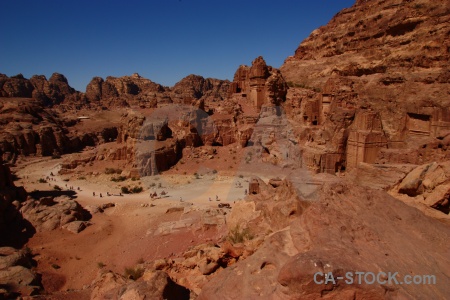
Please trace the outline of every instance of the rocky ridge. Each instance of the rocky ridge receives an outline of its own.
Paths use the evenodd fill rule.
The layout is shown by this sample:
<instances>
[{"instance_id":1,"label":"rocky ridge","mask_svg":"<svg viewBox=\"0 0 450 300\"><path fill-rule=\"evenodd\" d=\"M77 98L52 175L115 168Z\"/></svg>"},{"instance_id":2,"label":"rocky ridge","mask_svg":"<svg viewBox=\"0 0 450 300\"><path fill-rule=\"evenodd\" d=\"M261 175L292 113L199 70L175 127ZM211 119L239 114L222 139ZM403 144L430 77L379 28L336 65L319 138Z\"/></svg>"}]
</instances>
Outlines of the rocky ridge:
<instances>
[{"instance_id":1,"label":"rocky ridge","mask_svg":"<svg viewBox=\"0 0 450 300\"><path fill-rule=\"evenodd\" d=\"M308 133L301 136L301 143L315 149L305 151L308 168L333 173L339 171L343 165L348 169L357 167L360 162L389 164L394 163L422 164L449 159L448 151L442 150L447 146L443 142L449 134L449 104L448 60L449 5L438 5L432 1L359 1L353 6L338 13L328 24L313 31L310 36L301 43L294 55L288 58L280 69L290 86L286 108L289 115Z\"/></svg>"}]
</instances>

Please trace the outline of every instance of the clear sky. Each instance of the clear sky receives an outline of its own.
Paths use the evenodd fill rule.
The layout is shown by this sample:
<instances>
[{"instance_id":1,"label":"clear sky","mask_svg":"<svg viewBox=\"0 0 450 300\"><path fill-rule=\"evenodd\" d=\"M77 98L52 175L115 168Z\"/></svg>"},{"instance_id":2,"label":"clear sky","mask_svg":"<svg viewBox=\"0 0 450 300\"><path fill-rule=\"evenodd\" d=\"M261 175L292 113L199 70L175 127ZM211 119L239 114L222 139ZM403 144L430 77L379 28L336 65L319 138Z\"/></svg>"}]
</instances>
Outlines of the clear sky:
<instances>
[{"instance_id":1,"label":"clear sky","mask_svg":"<svg viewBox=\"0 0 450 300\"><path fill-rule=\"evenodd\" d=\"M354 4L355 0L312 0L308 1L268 0L251 1L243 0L149 0L145 1L89 0L13 0L0 0L0 27L2 31L0 39L0 72L10 76L21 73L28 78L36 74L50 77L53 72L64 73L72 87L82 92L93 77L122 76L137 73L158 83L172 87L177 81L190 74L223 79L231 79L239 65L248 64L261 54L268 64L278 68L283 62L313 30L325 24L339 11Z\"/></svg>"}]
</instances>

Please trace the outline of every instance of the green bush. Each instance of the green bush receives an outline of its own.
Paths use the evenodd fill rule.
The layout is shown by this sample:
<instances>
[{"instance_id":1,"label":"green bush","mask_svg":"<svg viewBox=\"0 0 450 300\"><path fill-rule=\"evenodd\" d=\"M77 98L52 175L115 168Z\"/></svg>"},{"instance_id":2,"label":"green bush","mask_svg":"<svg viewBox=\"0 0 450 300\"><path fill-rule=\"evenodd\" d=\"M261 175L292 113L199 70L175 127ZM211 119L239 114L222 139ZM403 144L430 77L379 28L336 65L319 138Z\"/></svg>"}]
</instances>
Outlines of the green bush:
<instances>
[{"instance_id":1,"label":"green bush","mask_svg":"<svg viewBox=\"0 0 450 300\"><path fill-rule=\"evenodd\" d=\"M117 177L113 177L112 176L111 181L116 182L121 182L126 180L128 178L125 176L119 176Z\"/></svg>"},{"instance_id":2,"label":"green bush","mask_svg":"<svg viewBox=\"0 0 450 300\"><path fill-rule=\"evenodd\" d=\"M250 232L248 228L245 228L241 230L239 224L229 231L228 238L229 241L235 244L236 243L241 243L245 241L246 240L250 240L254 238L254 237Z\"/></svg>"},{"instance_id":3,"label":"green bush","mask_svg":"<svg viewBox=\"0 0 450 300\"><path fill-rule=\"evenodd\" d=\"M128 194L139 193L143 191L143 188L141 187L135 186L131 188L124 186L122 187L121 188L121 192L124 194Z\"/></svg>"},{"instance_id":4,"label":"green bush","mask_svg":"<svg viewBox=\"0 0 450 300\"><path fill-rule=\"evenodd\" d=\"M142 187L138 187L136 186L132 188L131 191L133 193L139 193L143 191L143 188Z\"/></svg>"}]
</instances>

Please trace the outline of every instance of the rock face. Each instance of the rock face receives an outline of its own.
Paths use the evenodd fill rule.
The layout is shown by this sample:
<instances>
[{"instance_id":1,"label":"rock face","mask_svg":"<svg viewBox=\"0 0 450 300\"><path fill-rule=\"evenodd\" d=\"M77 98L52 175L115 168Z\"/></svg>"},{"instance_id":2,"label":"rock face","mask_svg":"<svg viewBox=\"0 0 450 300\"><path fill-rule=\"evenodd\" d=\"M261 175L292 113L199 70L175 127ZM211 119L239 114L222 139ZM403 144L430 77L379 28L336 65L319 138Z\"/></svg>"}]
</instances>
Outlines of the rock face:
<instances>
[{"instance_id":1,"label":"rock face","mask_svg":"<svg viewBox=\"0 0 450 300\"><path fill-rule=\"evenodd\" d=\"M49 80L43 75L36 75L29 79L24 78L22 74L10 77L10 78L3 74L0 74L0 97L8 97L33 98L41 101L46 106L52 106L60 103L64 101L71 102L78 102L83 103L85 99L81 93L77 92L71 87L70 87L66 78L64 75L57 73L53 73Z\"/></svg>"},{"instance_id":2,"label":"rock face","mask_svg":"<svg viewBox=\"0 0 450 300\"><path fill-rule=\"evenodd\" d=\"M24 296L28 296L37 294L41 288L40 280L36 273L30 269L32 268L32 253L25 250L19 250L9 247L0 247L0 283L2 287L0 291L0 296L11 299L21 295Z\"/></svg>"},{"instance_id":3,"label":"rock face","mask_svg":"<svg viewBox=\"0 0 450 300\"><path fill-rule=\"evenodd\" d=\"M311 299L320 298L325 292L327 299L386 299L404 297L442 298L449 293L449 288L446 284L428 285L396 285L394 281L383 284L357 284L355 272L398 272L397 281L403 281L403 276L410 274L435 274L437 282L445 281L449 275L447 269L450 262L446 254L450 250L448 244L439 242L447 240L450 236L450 230L447 225L425 216L418 211L394 199L382 191L367 190L337 179L324 185L317 200L304 205L305 210L299 210L289 218L276 216L262 219L255 209L247 211L240 210L242 219L250 226L267 223L275 232L267 236L264 242L253 255L225 269L204 285L198 299L230 298ZM280 207L285 207L282 203L284 199L294 199L284 197L283 193L292 193L296 189L289 189L287 184L286 188L278 187L272 195L265 200L257 198L248 198L247 202L257 206L266 204L271 207L268 201L280 202ZM354 281L351 285L338 279L334 282L315 284L314 280L316 272L323 274L330 272L336 277L352 272ZM283 219L289 223L273 227L273 223ZM426 258L419 253L434 253ZM305 201L298 198L297 205Z\"/></svg>"},{"instance_id":4,"label":"rock face","mask_svg":"<svg viewBox=\"0 0 450 300\"><path fill-rule=\"evenodd\" d=\"M61 114L48 108L44 108L39 101L33 99L13 98L0 98L0 114L1 118L0 125L1 130L0 137L0 149L3 153L3 160L14 162L18 156L27 156L31 155L46 156L57 156L82 150L85 146L94 146L97 144L115 140L117 136L117 128L110 123L105 125L107 127L96 128L79 132L74 127L81 122L73 116L64 118Z\"/></svg>"},{"instance_id":5,"label":"rock face","mask_svg":"<svg viewBox=\"0 0 450 300\"><path fill-rule=\"evenodd\" d=\"M46 196L48 197L43 197L38 200L31 199L24 202L21 208L21 211L24 217L39 231L50 230L65 226L65 228L69 231L77 233L86 228L86 222L78 222L90 219L90 214L85 210L75 201L66 196L58 197Z\"/></svg>"},{"instance_id":6,"label":"rock face","mask_svg":"<svg viewBox=\"0 0 450 300\"><path fill-rule=\"evenodd\" d=\"M242 97L247 97L249 102L255 107L259 109L264 104L280 105L285 100L287 91L287 86L281 74L278 70L266 65L264 59L260 56L253 61L251 67L243 65L239 67L229 88L229 96Z\"/></svg>"},{"instance_id":7,"label":"rock face","mask_svg":"<svg viewBox=\"0 0 450 300\"><path fill-rule=\"evenodd\" d=\"M449 98L450 86L447 79L449 55L448 50L448 6L436 6L433 1L409 2L391 0L387 1L359 1L353 6L340 12L326 25L314 31L300 45L293 56L288 58L280 69L290 87L286 109L292 118L296 118L305 125L303 131L312 132L302 139L301 143L308 142L310 148L316 148L308 156L314 156L315 163L308 163L311 169L320 169L325 162L327 172L334 173L345 167L349 169L357 167L360 162L373 163L405 163L422 164L436 160L448 160L448 152L444 152L442 140L449 134Z\"/></svg>"},{"instance_id":8,"label":"rock face","mask_svg":"<svg viewBox=\"0 0 450 300\"><path fill-rule=\"evenodd\" d=\"M190 75L177 82L171 90L171 94L173 99L175 103L191 104L192 101L202 99L202 101L217 101L222 100L226 98L229 84L229 82L221 80L209 78L204 78L198 75Z\"/></svg>"},{"instance_id":9,"label":"rock face","mask_svg":"<svg viewBox=\"0 0 450 300\"><path fill-rule=\"evenodd\" d=\"M0 297L7 299L15 298L21 295L25 296L35 294L39 291L41 286L39 278L35 272L31 270L32 266L32 255L29 251L23 250L19 250L6 246L11 245L21 246L30 234L29 228L23 226L25 222L19 212L21 202L25 200L27 196L26 191L21 187L15 187L10 169L3 163L0 154L0 233L1 237L0 244Z\"/></svg>"},{"instance_id":10,"label":"rock face","mask_svg":"<svg viewBox=\"0 0 450 300\"><path fill-rule=\"evenodd\" d=\"M143 280L135 281L127 279L110 271L99 275L97 279L93 283L93 291L91 295L91 299L120 299L124 300L129 299L167 299L171 300L180 299L189 299L190 291L172 281L165 272L159 271L144 274Z\"/></svg>"},{"instance_id":11,"label":"rock face","mask_svg":"<svg viewBox=\"0 0 450 300\"><path fill-rule=\"evenodd\" d=\"M105 81L99 77L94 77L88 85L86 89L86 96L89 101L94 104L99 104L106 107L137 105L143 107L156 107L157 103L162 101L166 89L162 86L142 77L136 73L131 76L117 77L107 77Z\"/></svg>"},{"instance_id":12,"label":"rock face","mask_svg":"<svg viewBox=\"0 0 450 300\"><path fill-rule=\"evenodd\" d=\"M197 75L190 75L184 78L180 81L172 88L165 87L142 77L136 73L131 76L115 77L107 77L105 81L99 77L94 77L88 85L86 89L86 98L93 104L98 104L110 108L127 106L145 108L156 108L171 103L192 105L191 104L197 105L197 100L200 100L202 104L205 101L214 101L223 100L227 93L228 85L228 81L209 78L206 79Z\"/></svg>"}]
</instances>

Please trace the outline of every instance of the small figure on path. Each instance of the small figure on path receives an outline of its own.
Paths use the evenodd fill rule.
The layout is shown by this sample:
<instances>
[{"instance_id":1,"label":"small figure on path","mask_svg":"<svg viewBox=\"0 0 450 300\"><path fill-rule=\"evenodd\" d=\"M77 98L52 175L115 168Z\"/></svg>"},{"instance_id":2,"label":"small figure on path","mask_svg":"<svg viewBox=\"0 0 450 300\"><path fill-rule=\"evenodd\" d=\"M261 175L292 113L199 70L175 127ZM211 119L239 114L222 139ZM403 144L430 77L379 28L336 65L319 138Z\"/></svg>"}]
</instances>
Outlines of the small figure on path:
<instances>
[{"instance_id":1,"label":"small figure on path","mask_svg":"<svg viewBox=\"0 0 450 300\"><path fill-rule=\"evenodd\" d=\"M102 198L102 193L100 193L100 198Z\"/></svg>"},{"instance_id":2,"label":"small figure on path","mask_svg":"<svg viewBox=\"0 0 450 300\"><path fill-rule=\"evenodd\" d=\"M248 192L246 188L244 194L245 192L245 194L246 196Z\"/></svg>"},{"instance_id":3,"label":"small figure on path","mask_svg":"<svg viewBox=\"0 0 450 300\"><path fill-rule=\"evenodd\" d=\"M95 197L95 192L93 192L93 196Z\"/></svg>"}]
</instances>

